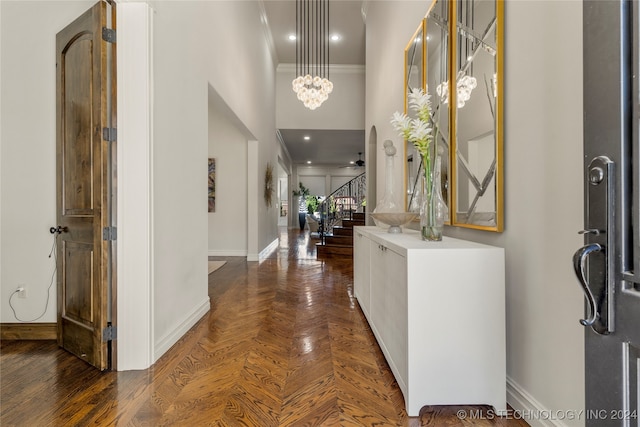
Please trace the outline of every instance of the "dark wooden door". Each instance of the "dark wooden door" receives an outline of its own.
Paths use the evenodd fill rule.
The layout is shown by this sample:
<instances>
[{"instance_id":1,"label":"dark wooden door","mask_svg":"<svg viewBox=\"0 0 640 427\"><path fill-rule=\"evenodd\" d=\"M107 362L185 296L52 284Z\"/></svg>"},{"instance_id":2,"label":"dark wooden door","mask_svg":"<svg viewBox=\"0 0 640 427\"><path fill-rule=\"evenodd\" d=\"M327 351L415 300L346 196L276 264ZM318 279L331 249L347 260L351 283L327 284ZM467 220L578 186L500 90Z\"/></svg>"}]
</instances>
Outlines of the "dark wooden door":
<instances>
[{"instance_id":1,"label":"dark wooden door","mask_svg":"<svg viewBox=\"0 0 640 427\"><path fill-rule=\"evenodd\" d=\"M576 253L574 263L587 300L585 318L581 322L585 327L586 425L590 427L621 426L640 426L640 160L640 85L637 80L640 70L640 5L636 0L585 1L583 12L584 58L584 146L585 246Z\"/></svg>"},{"instance_id":2,"label":"dark wooden door","mask_svg":"<svg viewBox=\"0 0 640 427\"><path fill-rule=\"evenodd\" d=\"M108 27L108 4L99 2L56 35L57 84L57 221L60 232L57 242L58 342L60 346L101 370L109 368L110 344L111 289L113 268L112 249L113 242L112 223L113 169L111 164L112 150L112 116L115 109L111 94L115 89L113 67L113 43L106 41L111 33L102 29Z\"/></svg>"}]
</instances>

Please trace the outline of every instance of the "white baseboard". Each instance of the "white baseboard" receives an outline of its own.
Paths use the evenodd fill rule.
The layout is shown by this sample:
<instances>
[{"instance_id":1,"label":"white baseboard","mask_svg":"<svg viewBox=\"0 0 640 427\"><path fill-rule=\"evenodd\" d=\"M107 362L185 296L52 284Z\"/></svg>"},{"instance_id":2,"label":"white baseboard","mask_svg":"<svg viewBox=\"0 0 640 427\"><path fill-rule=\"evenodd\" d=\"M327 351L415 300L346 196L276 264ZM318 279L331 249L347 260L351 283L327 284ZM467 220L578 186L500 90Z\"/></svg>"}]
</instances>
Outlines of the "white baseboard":
<instances>
[{"instance_id":1,"label":"white baseboard","mask_svg":"<svg viewBox=\"0 0 640 427\"><path fill-rule=\"evenodd\" d=\"M268 246L261 251L259 255L258 260L261 261L266 258L278 247L279 243L279 239L277 238L271 242Z\"/></svg>"},{"instance_id":2,"label":"white baseboard","mask_svg":"<svg viewBox=\"0 0 640 427\"><path fill-rule=\"evenodd\" d=\"M210 311L210 298L208 297L188 315L185 318L180 324L157 342L154 349L154 357L153 364L165 353L205 315Z\"/></svg>"},{"instance_id":3,"label":"white baseboard","mask_svg":"<svg viewBox=\"0 0 640 427\"><path fill-rule=\"evenodd\" d=\"M248 254L247 250L209 250L208 252L208 256L233 256L244 257Z\"/></svg>"},{"instance_id":4,"label":"white baseboard","mask_svg":"<svg viewBox=\"0 0 640 427\"><path fill-rule=\"evenodd\" d=\"M554 411L547 409L517 383L507 376L507 401L515 412L508 415L523 419L532 427L566 427L566 424L560 420L554 419Z\"/></svg>"}]
</instances>

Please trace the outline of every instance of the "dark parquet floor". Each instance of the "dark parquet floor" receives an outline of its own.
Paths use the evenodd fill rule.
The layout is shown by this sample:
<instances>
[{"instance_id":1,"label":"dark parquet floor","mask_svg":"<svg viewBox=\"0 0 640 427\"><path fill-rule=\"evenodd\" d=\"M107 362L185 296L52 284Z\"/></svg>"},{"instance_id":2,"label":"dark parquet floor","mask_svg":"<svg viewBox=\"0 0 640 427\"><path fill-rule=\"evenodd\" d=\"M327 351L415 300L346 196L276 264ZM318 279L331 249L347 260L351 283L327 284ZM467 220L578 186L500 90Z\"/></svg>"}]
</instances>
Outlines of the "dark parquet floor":
<instances>
[{"instance_id":1,"label":"dark parquet floor","mask_svg":"<svg viewBox=\"0 0 640 427\"><path fill-rule=\"evenodd\" d=\"M316 261L314 241L306 233L282 228L279 247L266 259L259 263L236 257L211 257L228 262L209 276L210 312L200 321L149 370L101 373L58 348L53 341L2 341L1 346L0 371L1 426L253 426L257 427L280 426L526 426L523 421L485 416L492 419L459 419L457 410L471 411L471 407L424 407L419 417L407 418L402 395L352 292L353 273L351 260Z\"/></svg>"}]
</instances>

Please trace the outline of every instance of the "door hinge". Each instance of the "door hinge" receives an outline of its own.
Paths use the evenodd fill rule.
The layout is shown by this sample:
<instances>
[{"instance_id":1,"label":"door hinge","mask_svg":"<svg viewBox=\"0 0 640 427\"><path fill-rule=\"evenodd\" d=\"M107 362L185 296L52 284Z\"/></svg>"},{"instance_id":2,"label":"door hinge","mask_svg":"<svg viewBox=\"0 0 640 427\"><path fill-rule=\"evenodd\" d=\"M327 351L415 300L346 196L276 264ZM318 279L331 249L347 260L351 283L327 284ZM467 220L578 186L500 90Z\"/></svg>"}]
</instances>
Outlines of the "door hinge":
<instances>
[{"instance_id":1,"label":"door hinge","mask_svg":"<svg viewBox=\"0 0 640 427\"><path fill-rule=\"evenodd\" d=\"M103 240L108 241L115 241L117 238L117 228L114 226L110 226L108 227L104 227L103 230Z\"/></svg>"},{"instance_id":2,"label":"door hinge","mask_svg":"<svg viewBox=\"0 0 640 427\"><path fill-rule=\"evenodd\" d=\"M107 42L112 43L116 43L116 30L104 27L102 29L102 38Z\"/></svg>"},{"instance_id":3,"label":"door hinge","mask_svg":"<svg viewBox=\"0 0 640 427\"><path fill-rule=\"evenodd\" d=\"M103 329L102 336L102 338L103 342L116 340L117 338L117 328L114 326L110 325Z\"/></svg>"},{"instance_id":4,"label":"door hinge","mask_svg":"<svg viewBox=\"0 0 640 427\"><path fill-rule=\"evenodd\" d=\"M103 140L107 141L112 142L116 141L117 137L117 129L115 128L109 128L105 127L104 129L103 127Z\"/></svg>"}]
</instances>

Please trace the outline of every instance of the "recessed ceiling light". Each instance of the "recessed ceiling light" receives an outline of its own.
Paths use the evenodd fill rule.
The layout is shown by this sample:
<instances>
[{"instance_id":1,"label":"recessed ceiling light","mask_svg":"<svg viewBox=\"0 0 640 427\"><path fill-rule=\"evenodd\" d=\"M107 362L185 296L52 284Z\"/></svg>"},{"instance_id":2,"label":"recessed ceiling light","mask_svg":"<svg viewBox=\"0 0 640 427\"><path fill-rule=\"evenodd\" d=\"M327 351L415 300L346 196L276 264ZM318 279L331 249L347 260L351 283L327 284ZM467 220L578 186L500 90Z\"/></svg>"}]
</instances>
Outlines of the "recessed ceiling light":
<instances>
[{"instance_id":1,"label":"recessed ceiling light","mask_svg":"<svg viewBox=\"0 0 640 427\"><path fill-rule=\"evenodd\" d=\"M426 38L426 39L428 42L431 38L431 36L427 35Z\"/></svg>"},{"instance_id":2,"label":"recessed ceiling light","mask_svg":"<svg viewBox=\"0 0 640 427\"><path fill-rule=\"evenodd\" d=\"M420 37L416 37L414 41L414 43L418 43L422 40L421 39Z\"/></svg>"},{"instance_id":3,"label":"recessed ceiling light","mask_svg":"<svg viewBox=\"0 0 640 427\"><path fill-rule=\"evenodd\" d=\"M355 162L353 161L348 162L351 164L355 164Z\"/></svg>"},{"instance_id":4,"label":"recessed ceiling light","mask_svg":"<svg viewBox=\"0 0 640 427\"><path fill-rule=\"evenodd\" d=\"M288 36L288 40L293 41L295 41L297 38L295 34L291 34L289 35Z\"/></svg>"},{"instance_id":5,"label":"recessed ceiling light","mask_svg":"<svg viewBox=\"0 0 640 427\"><path fill-rule=\"evenodd\" d=\"M307 161L307 164L311 164L312 162L311 161Z\"/></svg>"},{"instance_id":6,"label":"recessed ceiling light","mask_svg":"<svg viewBox=\"0 0 640 427\"><path fill-rule=\"evenodd\" d=\"M341 40L341 36L337 34L333 34L331 37L332 42L333 41L337 41Z\"/></svg>"},{"instance_id":7,"label":"recessed ceiling light","mask_svg":"<svg viewBox=\"0 0 640 427\"><path fill-rule=\"evenodd\" d=\"M310 141L310 136L304 136L304 140L308 141L309 139Z\"/></svg>"},{"instance_id":8,"label":"recessed ceiling light","mask_svg":"<svg viewBox=\"0 0 640 427\"><path fill-rule=\"evenodd\" d=\"M468 61L472 61L473 60L473 56L471 55L470 54L467 58Z\"/></svg>"}]
</instances>

